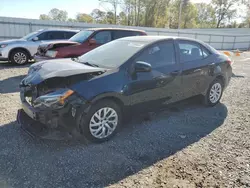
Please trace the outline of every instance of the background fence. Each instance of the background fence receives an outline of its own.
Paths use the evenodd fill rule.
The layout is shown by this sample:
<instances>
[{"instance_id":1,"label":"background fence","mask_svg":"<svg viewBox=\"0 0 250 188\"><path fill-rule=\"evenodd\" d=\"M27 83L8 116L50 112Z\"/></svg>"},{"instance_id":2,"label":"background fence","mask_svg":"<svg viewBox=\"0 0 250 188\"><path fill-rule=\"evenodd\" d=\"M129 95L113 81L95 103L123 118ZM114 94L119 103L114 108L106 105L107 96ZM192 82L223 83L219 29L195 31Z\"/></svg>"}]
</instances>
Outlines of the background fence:
<instances>
[{"instance_id":1,"label":"background fence","mask_svg":"<svg viewBox=\"0 0 250 188\"><path fill-rule=\"evenodd\" d=\"M108 27L120 27L141 29L145 31L150 35L171 36L175 36L188 37L198 39L208 43L216 49L225 50L240 49L244 50L246 49L250 49L250 29L182 29L178 30L170 29L164 29L144 27L136 27L113 25L95 24L91 24L70 22L47 21L32 19L13 18L7 17L0 17L0 40L17 39L22 37L30 32L45 28L62 28L83 29L97 27L107 28Z\"/></svg>"}]
</instances>

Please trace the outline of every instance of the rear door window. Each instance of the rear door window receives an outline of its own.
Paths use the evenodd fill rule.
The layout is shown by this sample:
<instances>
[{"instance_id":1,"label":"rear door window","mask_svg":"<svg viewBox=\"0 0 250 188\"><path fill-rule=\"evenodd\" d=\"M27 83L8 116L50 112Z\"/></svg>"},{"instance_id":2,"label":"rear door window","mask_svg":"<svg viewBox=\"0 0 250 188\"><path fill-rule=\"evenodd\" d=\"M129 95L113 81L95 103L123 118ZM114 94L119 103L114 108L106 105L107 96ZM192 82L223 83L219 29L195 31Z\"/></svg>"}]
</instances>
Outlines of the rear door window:
<instances>
[{"instance_id":1,"label":"rear door window","mask_svg":"<svg viewBox=\"0 0 250 188\"><path fill-rule=\"evenodd\" d=\"M96 40L97 44L103 44L107 43L111 41L111 31L101 31L97 33L93 38Z\"/></svg>"},{"instance_id":2,"label":"rear door window","mask_svg":"<svg viewBox=\"0 0 250 188\"><path fill-rule=\"evenodd\" d=\"M209 56L210 54L211 56L211 52L203 46L202 45L203 58L205 58Z\"/></svg>"},{"instance_id":3,"label":"rear door window","mask_svg":"<svg viewBox=\"0 0 250 188\"><path fill-rule=\"evenodd\" d=\"M48 32L44 32L42 33L37 36L39 40L48 40Z\"/></svg>"},{"instance_id":4,"label":"rear door window","mask_svg":"<svg viewBox=\"0 0 250 188\"><path fill-rule=\"evenodd\" d=\"M48 32L44 32L42 33L38 36L39 40L52 40L65 39L64 32L62 31L46 31Z\"/></svg>"},{"instance_id":5,"label":"rear door window","mask_svg":"<svg viewBox=\"0 0 250 188\"><path fill-rule=\"evenodd\" d=\"M198 60L202 60L203 59L209 55L208 52L203 51L202 46L198 43L191 41L180 40L182 41L178 41L179 51L180 55L179 53L181 63L190 62Z\"/></svg>"}]
</instances>

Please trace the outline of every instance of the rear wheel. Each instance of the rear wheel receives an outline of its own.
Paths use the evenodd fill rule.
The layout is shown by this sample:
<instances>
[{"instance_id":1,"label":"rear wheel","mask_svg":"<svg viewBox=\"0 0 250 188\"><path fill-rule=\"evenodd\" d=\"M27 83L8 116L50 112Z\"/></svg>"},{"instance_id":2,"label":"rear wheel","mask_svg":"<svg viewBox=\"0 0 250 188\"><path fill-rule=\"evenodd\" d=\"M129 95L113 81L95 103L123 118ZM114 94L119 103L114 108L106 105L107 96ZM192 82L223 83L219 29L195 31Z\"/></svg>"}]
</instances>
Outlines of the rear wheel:
<instances>
[{"instance_id":1,"label":"rear wheel","mask_svg":"<svg viewBox=\"0 0 250 188\"><path fill-rule=\"evenodd\" d=\"M89 140L93 142L103 142L108 140L116 134L119 127L120 127L122 120L122 115L120 107L117 104L110 100L103 100L93 105L88 113L88 114L82 116L81 122L80 123L80 127L85 137Z\"/></svg>"},{"instance_id":2,"label":"rear wheel","mask_svg":"<svg viewBox=\"0 0 250 188\"><path fill-rule=\"evenodd\" d=\"M10 60L11 62L16 64L18 65L22 65L27 63L29 59L29 56L27 52L26 51L19 49L21 50L16 50L12 52L10 56Z\"/></svg>"},{"instance_id":3,"label":"rear wheel","mask_svg":"<svg viewBox=\"0 0 250 188\"><path fill-rule=\"evenodd\" d=\"M214 106L219 103L223 93L223 84L221 79L215 79L210 85L208 90L205 96L204 97L204 101L205 105L210 106Z\"/></svg>"}]
</instances>

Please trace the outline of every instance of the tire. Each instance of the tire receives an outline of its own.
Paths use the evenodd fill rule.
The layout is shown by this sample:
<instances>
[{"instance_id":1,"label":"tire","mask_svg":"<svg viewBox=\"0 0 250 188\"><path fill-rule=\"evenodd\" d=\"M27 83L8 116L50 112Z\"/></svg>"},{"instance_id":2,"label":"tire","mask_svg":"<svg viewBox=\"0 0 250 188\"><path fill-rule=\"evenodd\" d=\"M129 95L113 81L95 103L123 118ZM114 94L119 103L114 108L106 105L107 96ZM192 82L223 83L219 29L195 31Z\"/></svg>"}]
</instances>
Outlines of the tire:
<instances>
[{"instance_id":1,"label":"tire","mask_svg":"<svg viewBox=\"0 0 250 188\"><path fill-rule=\"evenodd\" d=\"M122 121L122 115L121 108L116 103L111 100L103 100L99 102L98 102L92 106L88 113L84 115L82 115L80 123L80 130L83 134L89 141L97 143L101 143L107 141L115 135L119 129L121 125ZM111 116L113 114L112 119L111 117L109 122L108 119L104 120L102 120L98 119L98 115L104 117L104 111L106 108L107 116ZM108 134L105 137L104 136L103 138L104 134ZM98 125L92 125L96 123ZM110 130L110 133L108 133L108 130ZM100 129L100 131L96 130ZM110 122L112 121L113 123Z\"/></svg>"},{"instance_id":2,"label":"tire","mask_svg":"<svg viewBox=\"0 0 250 188\"><path fill-rule=\"evenodd\" d=\"M221 79L215 79L210 85L205 96L204 97L204 103L207 107L208 106L212 107L216 105L220 102L220 100L223 94L223 83Z\"/></svg>"},{"instance_id":3,"label":"tire","mask_svg":"<svg viewBox=\"0 0 250 188\"><path fill-rule=\"evenodd\" d=\"M15 50L11 53L10 58L11 63L13 63L18 65L22 65L28 63L29 58L29 54L25 51L20 49L16 50Z\"/></svg>"}]
</instances>

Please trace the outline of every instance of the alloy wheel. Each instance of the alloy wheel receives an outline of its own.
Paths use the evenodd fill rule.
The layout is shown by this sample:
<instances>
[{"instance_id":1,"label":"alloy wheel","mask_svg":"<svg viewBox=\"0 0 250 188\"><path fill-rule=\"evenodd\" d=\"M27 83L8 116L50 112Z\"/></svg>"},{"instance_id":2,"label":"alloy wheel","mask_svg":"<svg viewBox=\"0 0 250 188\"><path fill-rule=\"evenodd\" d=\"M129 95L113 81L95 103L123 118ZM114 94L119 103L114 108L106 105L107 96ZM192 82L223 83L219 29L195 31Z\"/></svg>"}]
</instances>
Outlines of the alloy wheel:
<instances>
[{"instance_id":1,"label":"alloy wheel","mask_svg":"<svg viewBox=\"0 0 250 188\"><path fill-rule=\"evenodd\" d=\"M220 83L215 83L211 88L209 96L209 98L211 102L211 103L215 104L214 103L218 102L219 98L220 99L222 92L222 87Z\"/></svg>"},{"instance_id":2,"label":"alloy wheel","mask_svg":"<svg viewBox=\"0 0 250 188\"><path fill-rule=\"evenodd\" d=\"M27 57L26 54L25 54L22 52L17 52L16 54L15 52L13 59L14 57L14 61L18 64L23 64L27 61Z\"/></svg>"},{"instance_id":3,"label":"alloy wheel","mask_svg":"<svg viewBox=\"0 0 250 188\"><path fill-rule=\"evenodd\" d=\"M95 111L94 115L91 118L89 125L90 132L95 138L100 139L106 138L112 134L115 131L118 124L118 115L116 111L113 108L107 107L99 109L96 113Z\"/></svg>"}]
</instances>

